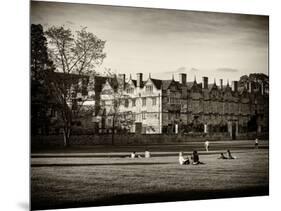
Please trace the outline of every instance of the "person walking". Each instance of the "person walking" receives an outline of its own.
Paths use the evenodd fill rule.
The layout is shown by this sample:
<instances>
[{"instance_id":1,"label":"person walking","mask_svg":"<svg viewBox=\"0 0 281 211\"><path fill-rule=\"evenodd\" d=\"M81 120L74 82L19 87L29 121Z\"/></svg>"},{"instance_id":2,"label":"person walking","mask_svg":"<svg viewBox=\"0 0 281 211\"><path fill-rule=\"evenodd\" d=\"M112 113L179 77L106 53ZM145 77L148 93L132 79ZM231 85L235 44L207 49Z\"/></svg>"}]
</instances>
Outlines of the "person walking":
<instances>
[{"instance_id":1,"label":"person walking","mask_svg":"<svg viewBox=\"0 0 281 211\"><path fill-rule=\"evenodd\" d=\"M209 144L210 144L208 140L206 140L205 143L205 148L208 153L209 150Z\"/></svg>"},{"instance_id":2,"label":"person walking","mask_svg":"<svg viewBox=\"0 0 281 211\"><path fill-rule=\"evenodd\" d=\"M255 149L258 149L258 143L259 145L258 141L258 138L256 138L255 141Z\"/></svg>"}]
</instances>

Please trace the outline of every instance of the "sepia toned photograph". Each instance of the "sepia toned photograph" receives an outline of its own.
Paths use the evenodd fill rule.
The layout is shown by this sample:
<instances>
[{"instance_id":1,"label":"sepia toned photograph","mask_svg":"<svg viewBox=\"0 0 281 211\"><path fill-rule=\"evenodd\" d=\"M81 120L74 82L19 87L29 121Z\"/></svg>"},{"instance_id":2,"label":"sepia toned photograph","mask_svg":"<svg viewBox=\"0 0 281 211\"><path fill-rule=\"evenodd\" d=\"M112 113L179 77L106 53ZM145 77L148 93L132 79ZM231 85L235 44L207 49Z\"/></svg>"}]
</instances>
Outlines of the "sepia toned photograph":
<instances>
[{"instance_id":1,"label":"sepia toned photograph","mask_svg":"<svg viewBox=\"0 0 281 211\"><path fill-rule=\"evenodd\" d=\"M30 185L31 210L40 210L104 206L244 197L261 196L269 196L269 16L257 15L165 9L38 1L31 1L30 6Z\"/></svg>"}]
</instances>

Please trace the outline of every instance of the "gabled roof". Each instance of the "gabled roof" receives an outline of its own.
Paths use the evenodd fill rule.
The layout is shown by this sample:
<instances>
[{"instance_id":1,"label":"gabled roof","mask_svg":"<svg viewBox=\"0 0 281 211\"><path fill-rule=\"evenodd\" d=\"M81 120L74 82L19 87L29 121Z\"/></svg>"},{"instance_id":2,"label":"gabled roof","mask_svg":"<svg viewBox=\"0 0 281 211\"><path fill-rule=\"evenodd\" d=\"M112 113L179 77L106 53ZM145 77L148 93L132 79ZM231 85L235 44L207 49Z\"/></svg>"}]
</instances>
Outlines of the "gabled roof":
<instances>
[{"instance_id":1,"label":"gabled roof","mask_svg":"<svg viewBox=\"0 0 281 211\"><path fill-rule=\"evenodd\" d=\"M152 79L151 77L151 80L156 87L157 89L161 89L162 85L162 81L157 79Z\"/></svg>"},{"instance_id":2,"label":"gabled roof","mask_svg":"<svg viewBox=\"0 0 281 211\"><path fill-rule=\"evenodd\" d=\"M163 90L167 90L169 87L172 81L173 80L162 80L162 88Z\"/></svg>"},{"instance_id":3,"label":"gabled roof","mask_svg":"<svg viewBox=\"0 0 281 211\"><path fill-rule=\"evenodd\" d=\"M137 85L137 81L136 80L132 80L133 83L136 88Z\"/></svg>"},{"instance_id":4,"label":"gabled roof","mask_svg":"<svg viewBox=\"0 0 281 211\"><path fill-rule=\"evenodd\" d=\"M108 78L107 80L109 84L112 88L112 89L117 90L118 86L118 83L117 78Z\"/></svg>"},{"instance_id":5,"label":"gabled roof","mask_svg":"<svg viewBox=\"0 0 281 211\"><path fill-rule=\"evenodd\" d=\"M129 79L129 81L125 83L127 84L125 86L127 87L128 86L130 81L132 81L133 84L136 88L137 84L137 81L132 79Z\"/></svg>"}]
</instances>

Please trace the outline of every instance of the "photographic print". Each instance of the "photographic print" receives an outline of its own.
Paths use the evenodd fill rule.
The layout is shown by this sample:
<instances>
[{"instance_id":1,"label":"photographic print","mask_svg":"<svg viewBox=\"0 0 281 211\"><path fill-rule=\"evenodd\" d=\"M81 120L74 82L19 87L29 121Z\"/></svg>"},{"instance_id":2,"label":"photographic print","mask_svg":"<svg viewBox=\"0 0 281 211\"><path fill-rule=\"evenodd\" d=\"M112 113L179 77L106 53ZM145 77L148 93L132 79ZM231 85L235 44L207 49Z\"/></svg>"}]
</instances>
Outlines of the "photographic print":
<instances>
[{"instance_id":1,"label":"photographic print","mask_svg":"<svg viewBox=\"0 0 281 211\"><path fill-rule=\"evenodd\" d=\"M30 96L31 157L30 161L31 199L31 210L37 210L179 201L256 196L264 196L269 194L269 80L268 57L269 17L264 15L255 15L164 9L54 2L30 1Z\"/></svg>"}]
</instances>

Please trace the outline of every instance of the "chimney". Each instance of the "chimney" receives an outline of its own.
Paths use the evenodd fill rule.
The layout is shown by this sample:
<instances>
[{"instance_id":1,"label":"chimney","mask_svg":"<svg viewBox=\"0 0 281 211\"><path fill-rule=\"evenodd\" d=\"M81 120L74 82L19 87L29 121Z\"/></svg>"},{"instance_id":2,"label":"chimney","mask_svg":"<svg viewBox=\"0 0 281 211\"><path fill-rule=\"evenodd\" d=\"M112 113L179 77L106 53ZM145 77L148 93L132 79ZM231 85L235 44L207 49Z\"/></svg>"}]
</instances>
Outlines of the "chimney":
<instances>
[{"instance_id":1,"label":"chimney","mask_svg":"<svg viewBox=\"0 0 281 211\"><path fill-rule=\"evenodd\" d=\"M223 90L223 79L220 79L220 89Z\"/></svg>"},{"instance_id":2,"label":"chimney","mask_svg":"<svg viewBox=\"0 0 281 211\"><path fill-rule=\"evenodd\" d=\"M185 85L186 83L186 78L187 78L185 73L180 73L179 76L179 80L180 84Z\"/></svg>"},{"instance_id":3,"label":"chimney","mask_svg":"<svg viewBox=\"0 0 281 211\"><path fill-rule=\"evenodd\" d=\"M203 89L208 89L208 77L204 77L202 78L203 84Z\"/></svg>"},{"instance_id":4,"label":"chimney","mask_svg":"<svg viewBox=\"0 0 281 211\"><path fill-rule=\"evenodd\" d=\"M247 84L248 90L250 94L252 91L252 84L250 80Z\"/></svg>"},{"instance_id":5,"label":"chimney","mask_svg":"<svg viewBox=\"0 0 281 211\"><path fill-rule=\"evenodd\" d=\"M238 90L238 81L232 81L232 90L235 92L239 91Z\"/></svg>"},{"instance_id":6,"label":"chimney","mask_svg":"<svg viewBox=\"0 0 281 211\"><path fill-rule=\"evenodd\" d=\"M137 73L137 87L141 87L143 82L143 74L141 73Z\"/></svg>"},{"instance_id":7,"label":"chimney","mask_svg":"<svg viewBox=\"0 0 281 211\"><path fill-rule=\"evenodd\" d=\"M118 74L118 87L119 85L120 89L124 89L125 87L125 81L126 75L124 74Z\"/></svg>"}]
</instances>

